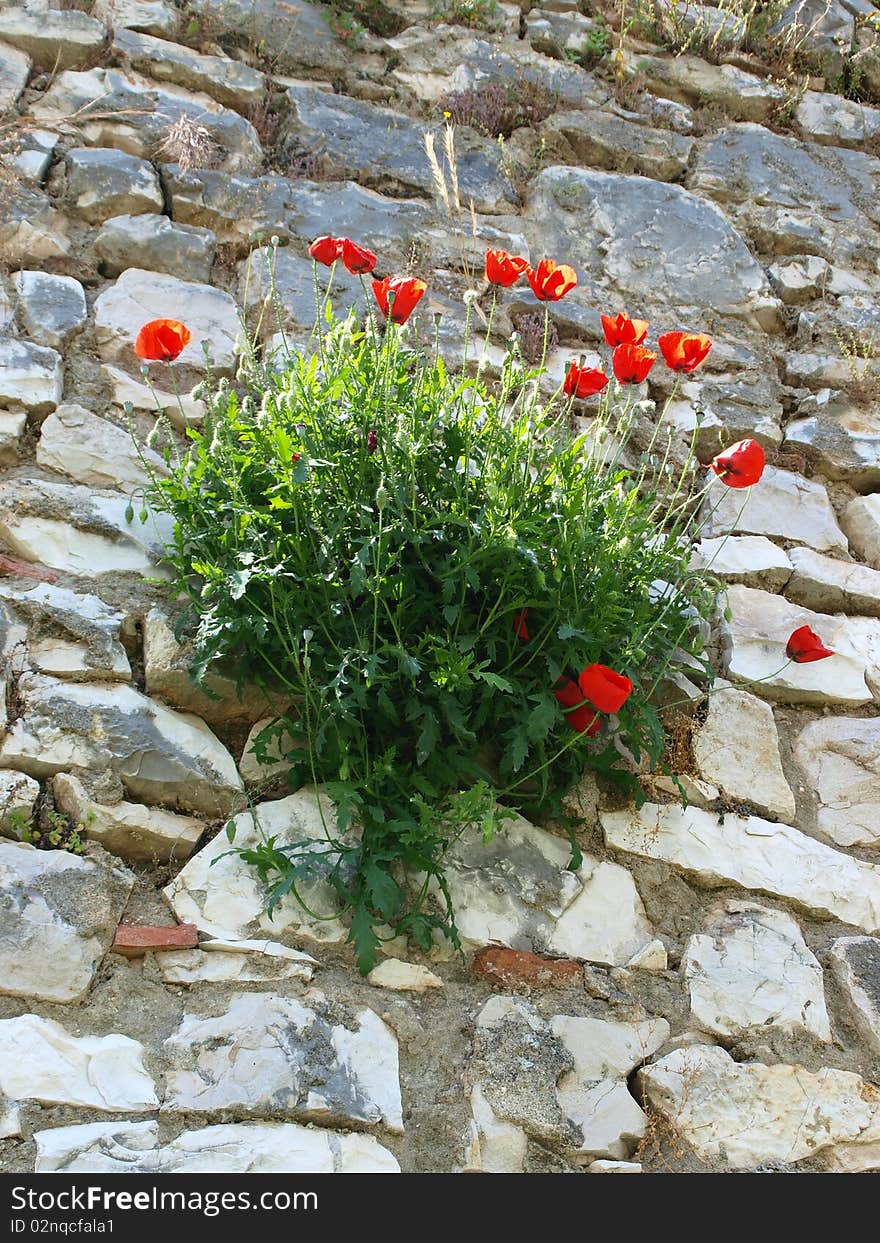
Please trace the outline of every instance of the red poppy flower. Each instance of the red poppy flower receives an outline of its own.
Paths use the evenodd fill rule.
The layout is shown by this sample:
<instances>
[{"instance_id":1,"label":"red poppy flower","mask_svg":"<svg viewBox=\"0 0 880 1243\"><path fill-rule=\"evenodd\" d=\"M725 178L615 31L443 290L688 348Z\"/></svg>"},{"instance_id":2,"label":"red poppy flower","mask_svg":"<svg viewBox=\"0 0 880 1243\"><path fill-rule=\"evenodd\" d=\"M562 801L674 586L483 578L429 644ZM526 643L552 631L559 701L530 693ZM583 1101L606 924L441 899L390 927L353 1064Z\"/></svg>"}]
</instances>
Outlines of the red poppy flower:
<instances>
[{"instance_id":1,"label":"red poppy flower","mask_svg":"<svg viewBox=\"0 0 880 1243\"><path fill-rule=\"evenodd\" d=\"M320 236L313 241L308 252L310 258L326 266L330 266L341 257L344 239L327 236Z\"/></svg>"},{"instance_id":2,"label":"red poppy flower","mask_svg":"<svg viewBox=\"0 0 880 1243\"><path fill-rule=\"evenodd\" d=\"M583 367L572 359L564 380L563 389L566 396L584 399L596 395L606 387L610 378L602 371L598 369Z\"/></svg>"},{"instance_id":3,"label":"red poppy flower","mask_svg":"<svg viewBox=\"0 0 880 1243\"><path fill-rule=\"evenodd\" d=\"M536 268L528 267L525 272L534 295L541 301L557 301L577 285L577 276L573 268L567 265L558 265L550 259L542 258Z\"/></svg>"},{"instance_id":4,"label":"red poppy flower","mask_svg":"<svg viewBox=\"0 0 880 1243\"><path fill-rule=\"evenodd\" d=\"M179 321L170 319L157 319L144 324L138 332L134 346L134 351L138 357L147 361L158 361L171 362L176 359L191 340L192 335L189 329Z\"/></svg>"},{"instance_id":5,"label":"red poppy flower","mask_svg":"<svg viewBox=\"0 0 880 1243\"><path fill-rule=\"evenodd\" d=\"M365 274L371 272L376 265L377 257L372 251L352 241L348 238L341 238L341 255L345 269L354 274Z\"/></svg>"},{"instance_id":6,"label":"red poppy flower","mask_svg":"<svg viewBox=\"0 0 880 1243\"><path fill-rule=\"evenodd\" d=\"M625 313L620 313L614 317L599 315L602 325L606 343L613 348L623 344L641 345L647 335L648 325L646 321L631 318Z\"/></svg>"},{"instance_id":7,"label":"red poppy flower","mask_svg":"<svg viewBox=\"0 0 880 1243\"><path fill-rule=\"evenodd\" d=\"M485 277L490 283L503 287L511 287L529 268L528 260L520 256L514 256L502 249L487 249L485 259Z\"/></svg>"},{"instance_id":8,"label":"red poppy flower","mask_svg":"<svg viewBox=\"0 0 880 1243\"><path fill-rule=\"evenodd\" d=\"M746 439L735 443L718 455L709 463L710 467L727 486L737 489L748 487L756 483L761 478L765 465L765 454L761 445L753 439Z\"/></svg>"},{"instance_id":9,"label":"red poppy flower","mask_svg":"<svg viewBox=\"0 0 880 1243\"><path fill-rule=\"evenodd\" d=\"M712 347L711 339L703 335L680 332L663 333L657 340L667 366L676 373L691 373L704 362Z\"/></svg>"},{"instance_id":10,"label":"red poppy flower","mask_svg":"<svg viewBox=\"0 0 880 1243\"><path fill-rule=\"evenodd\" d=\"M559 683L553 693L563 709L567 722L577 732L593 736L600 731L602 722L597 711L583 701L585 697L577 683L570 679L565 679Z\"/></svg>"},{"instance_id":11,"label":"red poppy flower","mask_svg":"<svg viewBox=\"0 0 880 1243\"><path fill-rule=\"evenodd\" d=\"M616 347L612 356L612 365L615 376L621 384L637 384L643 382L652 368L657 358L657 354L641 346L626 343Z\"/></svg>"},{"instance_id":12,"label":"red poppy flower","mask_svg":"<svg viewBox=\"0 0 880 1243\"><path fill-rule=\"evenodd\" d=\"M833 650L824 645L820 637L807 624L795 630L791 635L786 646L786 656L795 663L809 663L830 657L835 654Z\"/></svg>"},{"instance_id":13,"label":"red poppy flower","mask_svg":"<svg viewBox=\"0 0 880 1243\"><path fill-rule=\"evenodd\" d=\"M529 609L525 608L514 617L513 623L516 634L523 642L528 642L531 636L528 627L527 620Z\"/></svg>"},{"instance_id":14,"label":"red poppy flower","mask_svg":"<svg viewBox=\"0 0 880 1243\"><path fill-rule=\"evenodd\" d=\"M428 285L418 278L395 275L379 280L373 280L372 287L376 301L383 315L398 324L404 324L426 291Z\"/></svg>"},{"instance_id":15,"label":"red poppy flower","mask_svg":"<svg viewBox=\"0 0 880 1243\"><path fill-rule=\"evenodd\" d=\"M602 664L594 663L583 669L578 678L578 686L584 697L598 709L606 713L615 713L623 706L633 689L633 684L629 678Z\"/></svg>"}]
</instances>

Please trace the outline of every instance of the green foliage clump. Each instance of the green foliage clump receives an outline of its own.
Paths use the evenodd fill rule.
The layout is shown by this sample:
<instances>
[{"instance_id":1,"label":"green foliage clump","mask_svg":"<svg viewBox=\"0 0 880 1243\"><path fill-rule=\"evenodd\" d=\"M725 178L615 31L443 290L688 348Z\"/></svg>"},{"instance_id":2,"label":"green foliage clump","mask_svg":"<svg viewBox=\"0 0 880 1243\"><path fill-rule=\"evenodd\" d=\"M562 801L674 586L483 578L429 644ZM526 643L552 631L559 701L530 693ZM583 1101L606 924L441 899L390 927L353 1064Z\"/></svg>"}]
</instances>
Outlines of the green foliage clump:
<instances>
[{"instance_id":1,"label":"green foliage clump","mask_svg":"<svg viewBox=\"0 0 880 1243\"><path fill-rule=\"evenodd\" d=\"M194 637L197 680L217 661L232 658L241 678L259 681L294 703L261 737L257 753L283 742L292 789L306 782L323 785L338 809L325 843L263 844L244 854L272 888L271 903L317 876L329 881L350 912L360 968L370 969L380 938L404 933L423 949L441 932L458 943L443 861L455 839L476 827L488 841L508 807L551 816L587 763L631 790L636 782L622 754L657 762L665 741L655 691L677 650L699 658L701 642L693 622L711 609L712 592L691 570L685 486L652 443L630 470L620 463L636 413L632 400L615 412L610 398L588 433L573 433L570 400L539 398L540 368L527 367L511 346L497 382L450 372L438 355L411 347L407 329L348 319L324 330L314 355L288 354L278 370L250 356L235 383L220 380L209 394L205 426L187 431L188 449L152 487L149 501L175 519L172 590L188 601L181 625ZM593 740L571 729L553 689L594 661L629 676L635 688L608 732Z\"/></svg>"}]
</instances>

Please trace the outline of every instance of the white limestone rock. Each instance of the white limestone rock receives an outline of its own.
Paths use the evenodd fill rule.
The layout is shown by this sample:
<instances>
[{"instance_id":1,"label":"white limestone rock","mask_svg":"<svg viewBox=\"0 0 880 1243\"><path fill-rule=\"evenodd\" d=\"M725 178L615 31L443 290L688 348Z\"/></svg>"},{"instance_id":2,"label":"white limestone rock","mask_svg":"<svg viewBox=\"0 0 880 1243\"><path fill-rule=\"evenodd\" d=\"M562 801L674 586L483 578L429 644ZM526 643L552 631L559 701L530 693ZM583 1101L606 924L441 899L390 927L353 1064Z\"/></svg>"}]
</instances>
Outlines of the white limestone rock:
<instances>
[{"instance_id":1,"label":"white limestone rock","mask_svg":"<svg viewBox=\"0 0 880 1243\"><path fill-rule=\"evenodd\" d=\"M374 986L397 991L421 993L444 987L443 980L424 966L407 962L394 958L388 958L379 963L367 976L367 982Z\"/></svg>"},{"instance_id":2,"label":"white limestone rock","mask_svg":"<svg viewBox=\"0 0 880 1243\"><path fill-rule=\"evenodd\" d=\"M30 823L40 791L39 783L24 773L0 769L0 835L18 838L22 828Z\"/></svg>"},{"instance_id":3,"label":"white limestone rock","mask_svg":"<svg viewBox=\"0 0 880 1243\"><path fill-rule=\"evenodd\" d=\"M12 109L21 95L27 83L32 67L31 59L25 52L0 42L0 114Z\"/></svg>"},{"instance_id":4,"label":"white limestone rock","mask_svg":"<svg viewBox=\"0 0 880 1243\"><path fill-rule=\"evenodd\" d=\"M239 763L239 771L246 784L257 784L273 780L290 769L290 759L284 756L281 742L276 735L265 745L267 760L260 762L255 751L256 741L264 730L273 724L276 718L267 715L252 726L245 743ZM294 740L284 734L290 746L294 746Z\"/></svg>"},{"instance_id":5,"label":"white limestone rock","mask_svg":"<svg viewBox=\"0 0 880 1243\"><path fill-rule=\"evenodd\" d=\"M56 350L10 337L2 337L0 341L0 404L21 408L36 414L48 412L60 403L62 396L62 357Z\"/></svg>"},{"instance_id":6,"label":"white limestone rock","mask_svg":"<svg viewBox=\"0 0 880 1243\"><path fill-rule=\"evenodd\" d=\"M642 808L603 813L601 819L608 846L647 858L661 859L710 888L732 883L748 890L786 899L816 916L836 918L871 934L880 931L880 869L836 850L787 825L774 823L752 816L717 815L694 808L646 803Z\"/></svg>"},{"instance_id":7,"label":"white limestone rock","mask_svg":"<svg viewBox=\"0 0 880 1243\"><path fill-rule=\"evenodd\" d=\"M42 582L13 587L13 581L0 579L0 603L7 605L18 619L29 622L30 632L23 644L31 670L76 681L113 680L130 681L131 669L121 636L126 617L109 606L97 596L77 592L49 583Z\"/></svg>"},{"instance_id":8,"label":"white limestone rock","mask_svg":"<svg viewBox=\"0 0 880 1243\"><path fill-rule=\"evenodd\" d=\"M159 214L123 215L106 219L93 244L93 252L104 275L115 278L128 268L170 273L190 281L209 282L215 251L215 235L211 230L173 222L167 216Z\"/></svg>"},{"instance_id":9,"label":"white limestone rock","mask_svg":"<svg viewBox=\"0 0 880 1243\"><path fill-rule=\"evenodd\" d=\"M868 937L849 937L836 940L830 950L829 965L843 993L851 1019L859 1034L872 1053L880 1055L880 940Z\"/></svg>"},{"instance_id":10,"label":"white limestone rock","mask_svg":"<svg viewBox=\"0 0 880 1243\"><path fill-rule=\"evenodd\" d=\"M854 551L863 558L867 564L875 569L880 570L880 492L865 496L858 497L851 501L844 512L842 524Z\"/></svg>"},{"instance_id":11,"label":"white limestone rock","mask_svg":"<svg viewBox=\"0 0 880 1243\"><path fill-rule=\"evenodd\" d=\"M755 695L781 703L807 703L855 708L872 700L869 682L876 679L876 662L880 655L871 653L871 631L862 632L856 623L868 620L876 628L876 621L815 613L770 593L734 584L727 591L728 616L722 622L721 633L727 675L735 681L742 681ZM785 649L791 634L803 625L809 625L836 654L819 661L787 664Z\"/></svg>"},{"instance_id":12,"label":"white limestone rock","mask_svg":"<svg viewBox=\"0 0 880 1243\"><path fill-rule=\"evenodd\" d=\"M866 142L880 136L880 110L855 101L843 98L837 94L808 90L801 95L795 113L795 118L806 136L818 142L838 147L851 147L864 150Z\"/></svg>"},{"instance_id":13,"label":"white limestone rock","mask_svg":"<svg viewBox=\"0 0 880 1243\"><path fill-rule=\"evenodd\" d=\"M129 431L79 405L65 403L43 421L35 455L38 463L81 484L101 488L127 491L148 485L151 471L154 476L165 477L169 471L161 457L146 445L136 446Z\"/></svg>"},{"instance_id":14,"label":"white limestone rock","mask_svg":"<svg viewBox=\"0 0 880 1243\"><path fill-rule=\"evenodd\" d=\"M728 536L703 538L695 547L691 562L695 569L706 570L732 584L737 583L774 592L781 591L791 576L792 566L789 555L765 536Z\"/></svg>"},{"instance_id":15,"label":"white limestone rock","mask_svg":"<svg viewBox=\"0 0 880 1243\"><path fill-rule=\"evenodd\" d=\"M261 935L303 937L318 942L337 943L345 939L347 931L341 919L338 898L331 886L320 879L303 882L299 889L309 908L322 918L315 920L289 895L280 900L270 921L266 913L267 897L254 869L229 850L256 846L266 836L277 835L278 845L311 839L320 844L326 841L327 832L336 833L335 809L327 798L306 787L285 798L260 804L251 812L238 813L233 822L235 827L232 846L223 833L212 839L191 859L163 891L179 921L195 923L201 932L234 941L252 939Z\"/></svg>"},{"instance_id":16,"label":"white limestone rock","mask_svg":"<svg viewBox=\"0 0 880 1243\"><path fill-rule=\"evenodd\" d=\"M143 33L136 33L128 29L117 29L113 43L114 50L133 68L157 81L171 82L189 89L206 93L222 104L243 112L260 104L266 89L265 75L241 61L225 56L201 54L188 47Z\"/></svg>"},{"instance_id":17,"label":"white limestone rock","mask_svg":"<svg viewBox=\"0 0 880 1243\"><path fill-rule=\"evenodd\" d=\"M693 1147L698 1158L734 1169L750 1169L771 1161L790 1166L808 1158L855 1171L880 1169L880 1091L855 1073L825 1068L814 1074L799 1065L764 1065L760 1063L737 1063L719 1047L696 1046L675 1051L638 1073L649 1101Z\"/></svg>"},{"instance_id":18,"label":"white limestone rock","mask_svg":"<svg viewBox=\"0 0 880 1243\"><path fill-rule=\"evenodd\" d=\"M108 851L130 862L156 863L189 858L206 827L199 819L124 801L108 805L91 799L81 781L71 774L61 773L53 778L52 787L56 807L81 825L80 834L87 839L97 841Z\"/></svg>"},{"instance_id":19,"label":"white limestone rock","mask_svg":"<svg viewBox=\"0 0 880 1243\"><path fill-rule=\"evenodd\" d=\"M18 682L24 711L0 746L0 767L15 767L40 778L80 770L114 771L129 794L136 798L214 816L228 814L242 785L231 756L202 720L187 714L177 713L126 685L72 684L28 672Z\"/></svg>"},{"instance_id":20,"label":"white limestone rock","mask_svg":"<svg viewBox=\"0 0 880 1243\"><path fill-rule=\"evenodd\" d=\"M18 303L18 312L25 334L39 345L61 350L84 325L88 314L84 291L81 283L71 277L38 271L26 270L16 274L13 284Z\"/></svg>"},{"instance_id":21,"label":"white limestone rock","mask_svg":"<svg viewBox=\"0 0 880 1243\"><path fill-rule=\"evenodd\" d=\"M98 967L111 944L119 920L134 883L134 877L124 869L107 867L65 851L38 851L28 844L0 840L0 993L56 1003L78 1002L86 995Z\"/></svg>"},{"instance_id":22,"label":"white limestone rock","mask_svg":"<svg viewBox=\"0 0 880 1243\"><path fill-rule=\"evenodd\" d=\"M773 264L767 270L772 285L782 301L787 305L801 305L809 302L820 294L828 281L831 268L826 260L816 255L800 256Z\"/></svg>"},{"instance_id":23,"label":"white limestone rock","mask_svg":"<svg viewBox=\"0 0 880 1243\"><path fill-rule=\"evenodd\" d=\"M110 22L115 30L130 29L138 30L161 37L171 37L177 32L180 20L180 12L167 0L93 0L92 15L102 20Z\"/></svg>"},{"instance_id":24,"label":"white limestone rock","mask_svg":"<svg viewBox=\"0 0 880 1243\"><path fill-rule=\"evenodd\" d=\"M136 1112L156 1108L159 1104L154 1085L143 1064L143 1045L127 1036L114 1034L97 1037L73 1037L59 1024L30 1014L0 1021L0 1091L12 1100L78 1106L110 1112Z\"/></svg>"},{"instance_id":25,"label":"white limestone rock","mask_svg":"<svg viewBox=\"0 0 880 1243\"><path fill-rule=\"evenodd\" d=\"M602 1160L595 1160L587 1168L587 1172L593 1174L637 1174L643 1172L641 1163L637 1162Z\"/></svg>"},{"instance_id":26,"label":"white limestone rock","mask_svg":"<svg viewBox=\"0 0 880 1243\"><path fill-rule=\"evenodd\" d=\"M816 828L825 838L842 847L859 846L880 847L880 720L873 718L853 718L834 716L815 721L805 727L794 742L794 758L804 773L808 789L814 792L817 800Z\"/></svg>"},{"instance_id":27,"label":"white limestone rock","mask_svg":"<svg viewBox=\"0 0 880 1243\"><path fill-rule=\"evenodd\" d=\"M715 536L731 532L787 539L799 544L806 544L820 551L847 551L847 541L837 522L824 485L772 466L766 466L759 485L747 491L714 486L706 503L710 511L708 534Z\"/></svg>"},{"instance_id":28,"label":"white limestone rock","mask_svg":"<svg viewBox=\"0 0 880 1243\"><path fill-rule=\"evenodd\" d=\"M752 804L759 812L791 821L795 813L795 800L784 774L780 756L778 734L771 706L747 691L732 687L722 687L706 698L706 720L698 729L693 740L694 755L700 775L706 780L715 784L730 798Z\"/></svg>"},{"instance_id":29,"label":"white limestone rock","mask_svg":"<svg viewBox=\"0 0 880 1243\"><path fill-rule=\"evenodd\" d=\"M128 402L137 410L149 412L154 418L159 409L179 431L191 426L200 426L204 419L205 405L201 399L196 399L184 388L177 393L168 391L163 384L170 382L158 373L150 384L137 380L119 367L103 364L101 371L112 391L114 404L123 409Z\"/></svg>"},{"instance_id":30,"label":"white limestone rock","mask_svg":"<svg viewBox=\"0 0 880 1243\"><path fill-rule=\"evenodd\" d=\"M165 983L190 986L205 983L276 983L281 980L295 979L307 982L312 979L317 961L309 955L273 941L230 941L217 939L202 942L198 949L167 951L147 956L147 969Z\"/></svg>"},{"instance_id":31,"label":"white limestone rock","mask_svg":"<svg viewBox=\"0 0 880 1243\"><path fill-rule=\"evenodd\" d=\"M478 839L463 838L452 848L447 859L447 878L464 950L476 950L488 945L501 945L551 956L576 958L607 965L623 965L653 940L653 930L630 872L616 864L586 856L577 872L568 870L571 854L568 843L520 817L506 821L487 846Z\"/></svg>"},{"instance_id":32,"label":"white limestone rock","mask_svg":"<svg viewBox=\"0 0 880 1243\"><path fill-rule=\"evenodd\" d=\"M690 996L691 1020L695 1025L724 1039L735 1039L751 1028L779 1028L791 1032L806 1031L825 1043L831 1041L831 1029L825 1001L822 968L805 943L797 922L784 912L737 900L730 900L710 913L704 931L689 938L682 965Z\"/></svg>"},{"instance_id":33,"label":"white limestone rock","mask_svg":"<svg viewBox=\"0 0 880 1243\"><path fill-rule=\"evenodd\" d=\"M97 297L94 310L96 341L101 358L107 363L121 362L131 366L134 339L141 325L153 319L167 317L171 307L175 316L191 330L192 338L175 363L177 367L204 373L206 365L202 342L206 341L212 369L229 372L235 364L234 348L241 335L241 328L235 304L228 293L212 286L178 279L168 274L129 268L121 274L115 283Z\"/></svg>"},{"instance_id":34,"label":"white limestone rock","mask_svg":"<svg viewBox=\"0 0 880 1243\"><path fill-rule=\"evenodd\" d=\"M158 1123L151 1121L137 1122L119 1121L61 1127L35 1132L37 1173L200 1174L210 1173L249 1174L400 1173L398 1163L390 1152L369 1135L317 1129L290 1123L233 1123L185 1131L167 1144L160 1144Z\"/></svg>"},{"instance_id":35,"label":"white limestone rock","mask_svg":"<svg viewBox=\"0 0 880 1243\"><path fill-rule=\"evenodd\" d=\"M18 458L21 450L23 439L28 423L27 413L23 411L6 411L0 410L0 466L8 466L14 464Z\"/></svg>"},{"instance_id":36,"label":"white limestone rock","mask_svg":"<svg viewBox=\"0 0 880 1243\"><path fill-rule=\"evenodd\" d=\"M294 998L258 993L233 994L218 1017L185 1014L176 1033L163 1043L168 1065L164 1109L189 1113L225 1110L246 1116L279 1114L321 1121L348 1120L370 1125L383 1124L396 1133L403 1130L396 1036L372 1010L365 1008L347 1017L346 1024L336 1024Z\"/></svg>"},{"instance_id":37,"label":"white limestone rock","mask_svg":"<svg viewBox=\"0 0 880 1243\"><path fill-rule=\"evenodd\" d=\"M17 1105L5 1103L0 1099L0 1139L19 1138L22 1134L21 1118L20 1111Z\"/></svg>"},{"instance_id":38,"label":"white limestone rock","mask_svg":"<svg viewBox=\"0 0 880 1243\"><path fill-rule=\"evenodd\" d=\"M880 572L863 565L825 556L805 547L791 550L790 557L794 571L787 585L786 594L789 599L808 608L821 612L840 612L853 613L880 618Z\"/></svg>"}]
</instances>

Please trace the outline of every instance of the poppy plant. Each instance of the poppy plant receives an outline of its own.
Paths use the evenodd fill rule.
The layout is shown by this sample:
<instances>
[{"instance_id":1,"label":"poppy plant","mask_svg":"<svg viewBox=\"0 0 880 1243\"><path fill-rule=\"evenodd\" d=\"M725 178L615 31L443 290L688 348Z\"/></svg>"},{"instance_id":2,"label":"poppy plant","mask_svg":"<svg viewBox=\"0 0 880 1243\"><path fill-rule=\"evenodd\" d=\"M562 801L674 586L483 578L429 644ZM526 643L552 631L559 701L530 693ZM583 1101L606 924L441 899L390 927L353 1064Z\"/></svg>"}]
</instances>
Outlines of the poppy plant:
<instances>
[{"instance_id":1,"label":"poppy plant","mask_svg":"<svg viewBox=\"0 0 880 1243\"><path fill-rule=\"evenodd\" d=\"M383 315L400 325L405 323L428 288L425 282L417 278L395 275L379 280L373 280L372 286L375 299Z\"/></svg>"},{"instance_id":2,"label":"poppy plant","mask_svg":"<svg viewBox=\"0 0 880 1243\"><path fill-rule=\"evenodd\" d=\"M597 711L584 701L585 697L577 683L570 679L561 679L554 691L554 696L562 707L567 722L575 731L592 737L601 730L601 720Z\"/></svg>"},{"instance_id":3,"label":"poppy plant","mask_svg":"<svg viewBox=\"0 0 880 1243\"><path fill-rule=\"evenodd\" d=\"M137 356L146 361L161 361L170 363L177 359L183 350L191 341L192 335L189 329L179 321L170 319L159 319L150 321L142 326L137 335L134 346L134 351Z\"/></svg>"},{"instance_id":4,"label":"poppy plant","mask_svg":"<svg viewBox=\"0 0 880 1243\"><path fill-rule=\"evenodd\" d=\"M712 459L709 466L728 487L739 489L751 486L761 478L765 465L765 454L761 445L753 439L746 439L735 443Z\"/></svg>"},{"instance_id":5,"label":"poppy plant","mask_svg":"<svg viewBox=\"0 0 880 1243\"><path fill-rule=\"evenodd\" d=\"M375 268L377 260L377 256L367 248L356 243L347 238L341 238L341 255L344 266L350 272L354 274L367 274Z\"/></svg>"},{"instance_id":6,"label":"poppy plant","mask_svg":"<svg viewBox=\"0 0 880 1243\"><path fill-rule=\"evenodd\" d=\"M558 301L577 285L577 276L573 268L566 264L558 265L548 258L542 258L536 268L528 267L525 272L534 295L541 301Z\"/></svg>"},{"instance_id":7,"label":"poppy plant","mask_svg":"<svg viewBox=\"0 0 880 1243\"><path fill-rule=\"evenodd\" d=\"M631 319L626 313L622 312L613 317L602 314L600 318L605 338L606 344L613 348L624 344L641 345L647 334L648 322L637 319Z\"/></svg>"},{"instance_id":8,"label":"poppy plant","mask_svg":"<svg viewBox=\"0 0 880 1243\"><path fill-rule=\"evenodd\" d=\"M487 249L485 259L485 274L486 280L495 285L506 288L512 286L529 268L528 260L520 256L514 256L502 249Z\"/></svg>"},{"instance_id":9,"label":"poppy plant","mask_svg":"<svg viewBox=\"0 0 880 1243\"><path fill-rule=\"evenodd\" d=\"M515 632L522 642L529 642L531 636L528 627L527 621L529 609L525 608L515 615L513 622Z\"/></svg>"},{"instance_id":10,"label":"poppy plant","mask_svg":"<svg viewBox=\"0 0 880 1243\"><path fill-rule=\"evenodd\" d=\"M330 266L341 257L344 239L327 236L320 236L311 243L308 253L310 258L326 266Z\"/></svg>"},{"instance_id":11,"label":"poppy plant","mask_svg":"<svg viewBox=\"0 0 880 1243\"><path fill-rule=\"evenodd\" d=\"M658 344L667 366L673 371L679 373L691 373L704 362L712 347L712 340L705 335L693 334L678 331L664 334L658 338Z\"/></svg>"},{"instance_id":12,"label":"poppy plant","mask_svg":"<svg viewBox=\"0 0 880 1243\"><path fill-rule=\"evenodd\" d=\"M657 354L639 345L623 344L615 348L612 358L612 365L615 377L622 384L638 384L644 381L656 361Z\"/></svg>"},{"instance_id":13,"label":"poppy plant","mask_svg":"<svg viewBox=\"0 0 880 1243\"><path fill-rule=\"evenodd\" d=\"M634 685L629 678L602 664L594 663L584 668L578 676L578 686L584 697L598 709L606 713L616 713L625 703L632 691Z\"/></svg>"},{"instance_id":14,"label":"poppy plant","mask_svg":"<svg viewBox=\"0 0 880 1243\"><path fill-rule=\"evenodd\" d=\"M796 629L791 635L786 646L786 656L795 663L809 663L827 658L835 654L833 650L825 646L819 635L808 626L804 625Z\"/></svg>"},{"instance_id":15,"label":"poppy plant","mask_svg":"<svg viewBox=\"0 0 880 1243\"><path fill-rule=\"evenodd\" d=\"M576 361L572 360L570 364L563 383L563 390L566 396L584 399L600 393L608 384L610 378L600 369L581 367Z\"/></svg>"}]
</instances>

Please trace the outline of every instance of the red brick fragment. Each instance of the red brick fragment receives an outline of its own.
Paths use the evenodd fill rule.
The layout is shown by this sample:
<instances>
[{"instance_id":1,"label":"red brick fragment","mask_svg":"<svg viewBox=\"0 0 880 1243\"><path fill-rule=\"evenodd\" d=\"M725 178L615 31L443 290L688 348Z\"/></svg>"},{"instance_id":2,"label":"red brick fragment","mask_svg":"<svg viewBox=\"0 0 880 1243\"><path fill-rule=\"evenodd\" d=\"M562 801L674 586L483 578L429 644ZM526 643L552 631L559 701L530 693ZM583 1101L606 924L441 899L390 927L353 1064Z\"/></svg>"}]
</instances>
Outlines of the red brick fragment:
<instances>
[{"instance_id":1,"label":"red brick fragment","mask_svg":"<svg viewBox=\"0 0 880 1243\"><path fill-rule=\"evenodd\" d=\"M500 947L487 947L474 956L473 967L475 973L505 988L538 987L560 988L583 985L583 965L571 959L548 959L529 952Z\"/></svg>"},{"instance_id":2,"label":"red brick fragment","mask_svg":"<svg viewBox=\"0 0 880 1243\"><path fill-rule=\"evenodd\" d=\"M187 923L179 925L133 925L119 924L112 947L112 951L130 958L141 956L150 951L159 952L163 951L196 948L198 944L197 928L195 924Z\"/></svg>"},{"instance_id":3,"label":"red brick fragment","mask_svg":"<svg viewBox=\"0 0 880 1243\"><path fill-rule=\"evenodd\" d=\"M57 580L57 575L53 572L44 568L8 555L0 553L0 575L14 575L54 584Z\"/></svg>"}]
</instances>

